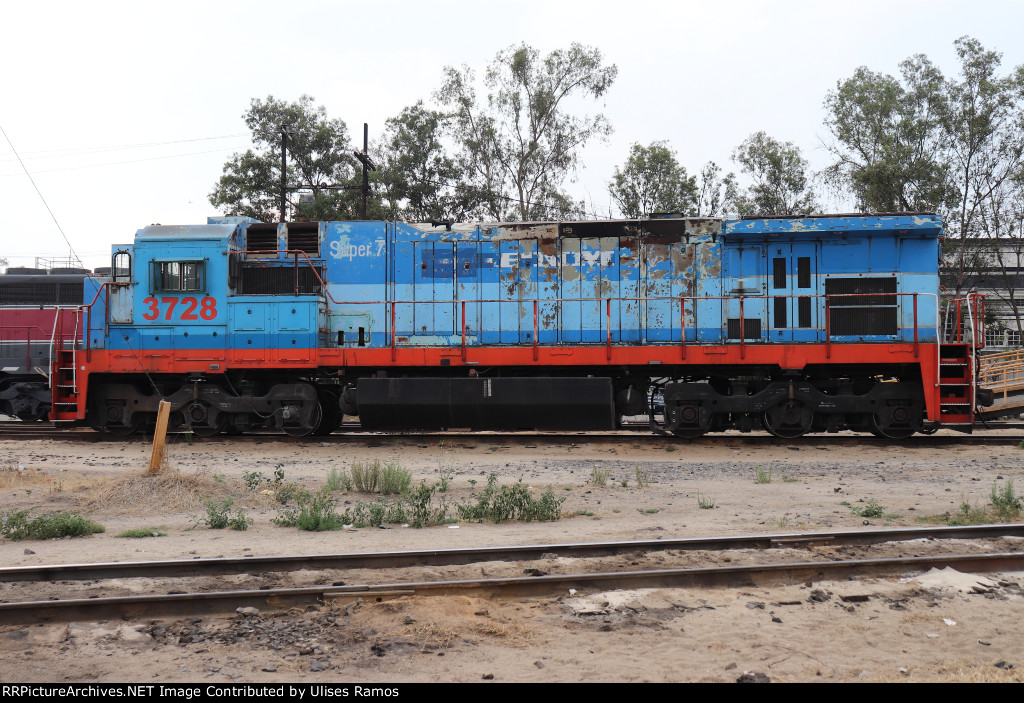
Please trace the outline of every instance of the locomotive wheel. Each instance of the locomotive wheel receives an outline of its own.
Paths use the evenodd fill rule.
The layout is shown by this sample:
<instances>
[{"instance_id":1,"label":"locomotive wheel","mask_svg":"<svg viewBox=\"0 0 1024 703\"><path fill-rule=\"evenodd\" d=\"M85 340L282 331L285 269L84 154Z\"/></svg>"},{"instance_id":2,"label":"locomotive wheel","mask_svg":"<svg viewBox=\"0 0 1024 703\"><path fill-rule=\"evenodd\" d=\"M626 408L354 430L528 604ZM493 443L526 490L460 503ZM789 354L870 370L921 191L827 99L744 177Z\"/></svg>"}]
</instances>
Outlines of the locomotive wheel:
<instances>
[{"instance_id":1,"label":"locomotive wheel","mask_svg":"<svg viewBox=\"0 0 1024 703\"><path fill-rule=\"evenodd\" d=\"M323 411L319 402L317 402L314 408L308 425L285 425L282 429L287 435L295 437L301 437L313 434L321 423L323 415Z\"/></svg>"},{"instance_id":2,"label":"locomotive wheel","mask_svg":"<svg viewBox=\"0 0 1024 703\"><path fill-rule=\"evenodd\" d=\"M871 433L878 437L890 439L904 439L913 435L919 429L912 426L891 426L884 428L880 427L878 415L872 415L871 420Z\"/></svg>"},{"instance_id":3,"label":"locomotive wheel","mask_svg":"<svg viewBox=\"0 0 1024 703\"><path fill-rule=\"evenodd\" d=\"M763 414L763 422L767 431L775 436L782 438L793 438L800 437L811 429L813 418L813 411L794 399L768 409Z\"/></svg>"},{"instance_id":4,"label":"locomotive wheel","mask_svg":"<svg viewBox=\"0 0 1024 703\"><path fill-rule=\"evenodd\" d=\"M333 391L321 390L318 393L319 402L321 410L321 419L313 433L318 436L325 436L329 435L340 426L342 419L342 414L339 405L339 397Z\"/></svg>"},{"instance_id":5,"label":"locomotive wheel","mask_svg":"<svg viewBox=\"0 0 1024 703\"><path fill-rule=\"evenodd\" d=\"M47 408L41 407L32 412L28 410L17 413L16 416L19 420L26 422L33 422L46 419L48 412Z\"/></svg>"}]
</instances>

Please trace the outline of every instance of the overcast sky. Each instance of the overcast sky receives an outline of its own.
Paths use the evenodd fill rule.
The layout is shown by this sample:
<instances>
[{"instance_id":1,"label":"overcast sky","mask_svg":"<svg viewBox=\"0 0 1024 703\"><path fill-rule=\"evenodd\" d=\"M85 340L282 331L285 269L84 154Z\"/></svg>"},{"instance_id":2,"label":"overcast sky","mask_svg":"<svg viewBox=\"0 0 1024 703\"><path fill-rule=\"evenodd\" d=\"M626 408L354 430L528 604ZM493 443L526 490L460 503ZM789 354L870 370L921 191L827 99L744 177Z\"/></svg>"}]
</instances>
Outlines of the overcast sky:
<instances>
[{"instance_id":1,"label":"overcast sky","mask_svg":"<svg viewBox=\"0 0 1024 703\"><path fill-rule=\"evenodd\" d=\"M861 0L850 2L718 0L714 2L484 1L357 2L108 2L3 3L0 45L0 122L78 256L90 267L109 265L110 244L129 242L137 229L151 223L200 223L216 212L207 199L229 154L249 146L242 116L253 96L292 100L309 93L360 138L362 122L369 123L371 139L382 132L385 120L419 99L429 100L445 66L467 64L481 72L499 49L524 41L545 53L576 41L599 48L619 70L617 81L598 106L616 130L608 142L588 147L578 181L567 186L572 195L607 210L606 183L633 143L667 139L691 172L712 158L729 171L731 150L757 129L798 145L816 168L827 164L822 104L827 92L861 65L896 75L901 60L915 53L926 53L949 77L958 71L953 41L966 33L1004 54L1003 71L1024 62L1024 3L1010 0ZM33 256L67 256L70 247L6 141L0 136L0 208L4 222L0 253L13 266L33 265Z\"/></svg>"}]
</instances>

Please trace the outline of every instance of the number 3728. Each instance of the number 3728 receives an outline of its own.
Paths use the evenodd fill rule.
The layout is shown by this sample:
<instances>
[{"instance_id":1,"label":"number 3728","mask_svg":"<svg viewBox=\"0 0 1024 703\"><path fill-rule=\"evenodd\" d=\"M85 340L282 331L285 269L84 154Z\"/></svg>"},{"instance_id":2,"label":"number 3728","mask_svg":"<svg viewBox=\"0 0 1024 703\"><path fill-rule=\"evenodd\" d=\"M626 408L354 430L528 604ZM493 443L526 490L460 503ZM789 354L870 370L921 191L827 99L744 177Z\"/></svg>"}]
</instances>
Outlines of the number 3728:
<instances>
[{"instance_id":1,"label":"number 3728","mask_svg":"<svg viewBox=\"0 0 1024 703\"><path fill-rule=\"evenodd\" d=\"M143 300L143 305L147 306L147 311L141 316L147 320L155 320L160 318L161 306L165 306L163 320L173 320L176 308L181 321L214 320L217 316L216 299L212 297L206 297L199 299L190 296L185 298L167 297L162 297L158 299L154 297L148 297Z\"/></svg>"}]
</instances>

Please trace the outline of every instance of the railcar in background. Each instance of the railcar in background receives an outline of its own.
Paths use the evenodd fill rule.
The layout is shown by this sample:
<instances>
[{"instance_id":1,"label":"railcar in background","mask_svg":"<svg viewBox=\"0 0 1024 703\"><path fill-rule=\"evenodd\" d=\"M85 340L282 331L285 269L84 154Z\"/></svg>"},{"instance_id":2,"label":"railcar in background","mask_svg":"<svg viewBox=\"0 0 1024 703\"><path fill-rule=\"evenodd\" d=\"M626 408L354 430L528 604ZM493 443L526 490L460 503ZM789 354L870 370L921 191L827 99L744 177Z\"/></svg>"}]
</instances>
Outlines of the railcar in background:
<instances>
[{"instance_id":1,"label":"railcar in background","mask_svg":"<svg viewBox=\"0 0 1024 703\"><path fill-rule=\"evenodd\" d=\"M83 330L75 327L75 316L69 315L57 325L57 309L62 306L76 308L83 303L84 281L91 271L78 268L28 268L10 267L0 278L0 413L28 421L44 420L49 413L51 398L48 377L53 348L58 337L67 345L80 344Z\"/></svg>"}]
</instances>

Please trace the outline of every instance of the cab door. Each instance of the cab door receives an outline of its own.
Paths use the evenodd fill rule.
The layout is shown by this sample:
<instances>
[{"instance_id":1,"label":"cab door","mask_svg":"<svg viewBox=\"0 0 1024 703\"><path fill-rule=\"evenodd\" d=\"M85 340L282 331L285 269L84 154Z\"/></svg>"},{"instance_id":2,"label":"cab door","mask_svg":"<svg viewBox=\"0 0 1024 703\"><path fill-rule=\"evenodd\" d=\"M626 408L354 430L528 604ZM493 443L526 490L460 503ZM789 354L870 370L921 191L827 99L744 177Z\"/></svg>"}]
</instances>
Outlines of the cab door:
<instances>
[{"instance_id":1,"label":"cab door","mask_svg":"<svg viewBox=\"0 0 1024 703\"><path fill-rule=\"evenodd\" d=\"M780 342L810 342L819 339L821 301L817 274L818 244L813 242L793 242L769 245L770 257L770 325L769 340Z\"/></svg>"}]
</instances>

